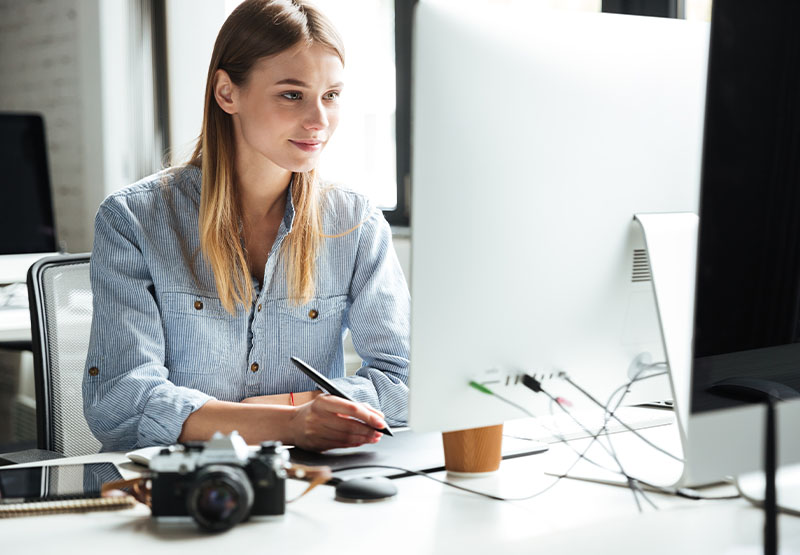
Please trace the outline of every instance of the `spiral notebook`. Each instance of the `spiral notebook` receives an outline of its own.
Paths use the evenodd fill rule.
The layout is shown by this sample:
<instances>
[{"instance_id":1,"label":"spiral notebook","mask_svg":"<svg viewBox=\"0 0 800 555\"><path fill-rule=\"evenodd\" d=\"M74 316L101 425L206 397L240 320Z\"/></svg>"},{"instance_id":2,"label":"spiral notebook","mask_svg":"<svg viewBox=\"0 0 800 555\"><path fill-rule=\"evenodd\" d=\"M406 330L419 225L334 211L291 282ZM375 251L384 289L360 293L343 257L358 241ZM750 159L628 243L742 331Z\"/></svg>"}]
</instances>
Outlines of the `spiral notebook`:
<instances>
[{"instance_id":1,"label":"spiral notebook","mask_svg":"<svg viewBox=\"0 0 800 555\"><path fill-rule=\"evenodd\" d=\"M105 483L123 478L113 463L92 463L88 464L56 465L15 468L0 468L0 518L69 512L80 512L130 508L137 503L132 497L125 495L105 498L100 496L101 487Z\"/></svg>"}]
</instances>

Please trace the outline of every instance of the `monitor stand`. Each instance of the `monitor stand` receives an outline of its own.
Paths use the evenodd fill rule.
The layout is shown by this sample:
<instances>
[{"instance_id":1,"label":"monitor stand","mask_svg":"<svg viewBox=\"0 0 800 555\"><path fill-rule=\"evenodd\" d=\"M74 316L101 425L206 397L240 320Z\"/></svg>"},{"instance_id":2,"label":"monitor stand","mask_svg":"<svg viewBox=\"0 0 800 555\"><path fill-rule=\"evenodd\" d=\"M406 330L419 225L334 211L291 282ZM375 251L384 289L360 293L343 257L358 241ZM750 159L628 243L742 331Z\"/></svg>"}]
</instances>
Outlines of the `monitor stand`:
<instances>
[{"instance_id":1,"label":"monitor stand","mask_svg":"<svg viewBox=\"0 0 800 555\"><path fill-rule=\"evenodd\" d=\"M641 227L652 277L655 302L661 328L664 350L669 367L669 376L673 394L675 412L683 446L687 446L685 431L689 416L689 403L691 394L692 344L694 297L699 218L695 213L680 212L676 213L635 214L634 219Z\"/></svg>"},{"instance_id":2,"label":"monitor stand","mask_svg":"<svg viewBox=\"0 0 800 555\"><path fill-rule=\"evenodd\" d=\"M764 471L765 485L762 505L765 513L764 554L772 554L777 553L777 508L776 487L777 457L775 403L782 400L797 398L800 394L792 388L784 384L764 379L742 378L732 378L715 383L707 390L714 394L747 402L756 403L766 403L767 409L764 455Z\"/></svg>"}]
</instances>

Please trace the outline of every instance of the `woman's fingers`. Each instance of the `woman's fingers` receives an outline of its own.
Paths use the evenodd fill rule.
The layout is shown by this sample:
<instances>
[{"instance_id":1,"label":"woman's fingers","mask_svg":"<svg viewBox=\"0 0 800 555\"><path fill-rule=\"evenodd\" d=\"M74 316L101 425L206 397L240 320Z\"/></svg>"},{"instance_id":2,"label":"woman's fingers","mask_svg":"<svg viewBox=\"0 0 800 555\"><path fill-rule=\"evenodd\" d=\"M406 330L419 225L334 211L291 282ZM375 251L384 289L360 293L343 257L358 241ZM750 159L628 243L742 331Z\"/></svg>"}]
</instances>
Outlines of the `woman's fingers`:
<instances>
[{"instance_id":1,"label":"woman's fingers","mask_svg":"<svg viewBox=\"0 0 800 555\"><path fill-rule=\"evenodd\" d=\"M356 403L343 399L329 395L321 395L314 401L320 404L320 408L334 414L355 418L374 428L385 428L386 424L381 414L371 409L368 405L361 403Z\"/></svg>"},{"instance_id":2,"label":"woman's fingers","mask_svg":"<svg viewBox=\"0 0 800 555\"><path fill-rule=\"evenodd\" d=\"M368 426L361 422L348 417L335 416L337 417L327 418L320 422L320 426L328 433L343 433L355 437L363 437L365 442L373 437L377 433L372 427Z\"/></svg>"},{"instance_id":3,"label":"woman's fingers","mask_svg":"<svg viewBox=\"0 0 800 555\"><path fill-rule=\"evenodd\" d=\"M380 440L381 434L374 429L387 426L381 415L364 404L355 402L324 394L299 407L297 417L294 421L295 433L295 444L300 447L320 451L336 448L353 447L369 443L374 443Z\"/></svg>"},{"instance_id":4,"label":"woman's fingers","mask_svg":"<svg viewBox=\"0 0 800 555\"><path fill-rule=\"evenodd\" d=\"M376 436L381 435L374 432L368 436L360 433L355 433L337 430L331 430L333 431L328 431L323 435L324 439L333 443L339 446L359 445L376 441Z\"/></svg>"},{"instance_id":5,"label":"woman's fingers","mask_svg":"<svg viewBox=\"0 0 800 555\"><path fill-rule=\"evenodd\" d=\"M312 434L306 437L306 441L300 447L321 451L335 448L356 447L368 443L374 443L380 440L379 435L376 431L373 436L365 436L358 434L353 434L341 431L332 430L327 430L322 433Z\"/></svg>"}]
</instances>

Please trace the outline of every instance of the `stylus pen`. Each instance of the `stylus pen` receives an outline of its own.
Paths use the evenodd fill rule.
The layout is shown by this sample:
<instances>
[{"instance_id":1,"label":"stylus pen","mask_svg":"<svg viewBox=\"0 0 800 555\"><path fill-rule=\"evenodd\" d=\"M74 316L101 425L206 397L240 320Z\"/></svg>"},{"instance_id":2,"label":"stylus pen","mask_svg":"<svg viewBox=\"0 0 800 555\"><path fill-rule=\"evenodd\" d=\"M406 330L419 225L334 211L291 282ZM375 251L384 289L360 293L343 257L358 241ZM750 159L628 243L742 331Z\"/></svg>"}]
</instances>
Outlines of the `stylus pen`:
<instances>
[{"instance_id":1,"label":"stylus pen","mask_svg":"<svg viewBox=\"0 0 800 555\"><path fill-rule=\"evenodd\" d=\"M355 403L356 401L336 387L333 383L320 373L305 362L296 357L292 356L291 361L307 376L314 381L317 385L330 394ZM377 431L390 436L394 436L391 430L387 424L384 429L372 428Z\"/></svg>"}]
</instances>

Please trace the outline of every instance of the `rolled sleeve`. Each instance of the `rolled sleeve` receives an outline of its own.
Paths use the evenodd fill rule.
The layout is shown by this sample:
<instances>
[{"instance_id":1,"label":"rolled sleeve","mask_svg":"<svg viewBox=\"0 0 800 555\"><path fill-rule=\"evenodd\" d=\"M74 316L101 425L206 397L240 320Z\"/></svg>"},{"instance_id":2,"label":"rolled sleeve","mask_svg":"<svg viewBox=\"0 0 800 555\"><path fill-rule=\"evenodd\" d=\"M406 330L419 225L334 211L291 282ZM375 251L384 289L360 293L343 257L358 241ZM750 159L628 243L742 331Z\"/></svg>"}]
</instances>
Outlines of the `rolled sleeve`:
<instances>
[{"instance_id":1,"label":"rolled sleeve","mask_svg":"<svg viewBox=\"0 0 800 555\"><path fill-rule=\"evenodd\" d=\"M193 389L177 386L168 380L168 371L164 364L165 356L164 330L151 276L137 241L136 222L128 218L115 197L109 197L100 208L95 221L95 240L90 269L93 298L93 315L90 341L83 382L84 414L90 429L102 444L104 450L121 450L176 442L187 417L213 397Z\"/></svg>"},{"instance_id":2,"label":"rolled sleeve","mask_svg":"<svg viewBox=\"0 0 800 555\"><path fill-rule=\"evenodd\" d=\"M350 289L352 303L348 315L348 323L356 351L363 360L363 365L355 375L334 380L339 387L357 401L367 403L382 411L390 425L403 425L407 422L410 318L410 294L392 243L391 230L380 210L370 207L365 220L358 230L360 234L356 262Z\"/></svg>"}]
</instances>

